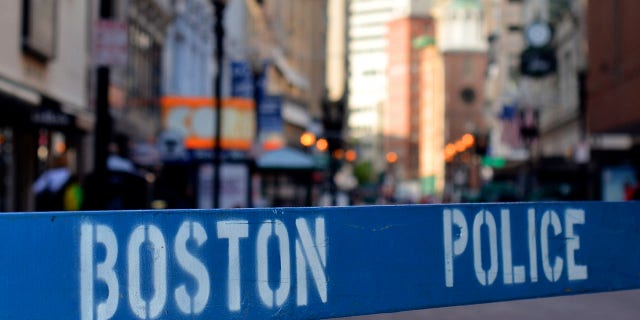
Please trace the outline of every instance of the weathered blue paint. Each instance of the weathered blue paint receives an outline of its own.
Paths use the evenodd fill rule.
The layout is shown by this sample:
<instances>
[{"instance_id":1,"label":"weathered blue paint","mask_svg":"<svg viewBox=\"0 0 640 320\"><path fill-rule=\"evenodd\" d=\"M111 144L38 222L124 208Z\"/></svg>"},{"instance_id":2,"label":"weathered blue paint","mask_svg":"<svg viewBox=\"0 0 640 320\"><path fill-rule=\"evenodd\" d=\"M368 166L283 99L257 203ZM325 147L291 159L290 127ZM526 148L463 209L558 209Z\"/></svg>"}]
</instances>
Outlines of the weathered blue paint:
<instances>
[{"instance_id":1,"label":"weathered blue paint","mask_svg":"<svg viewBox=\"0 0 640 320\"><path fill-rule=\"evenodd\" d=\"M640 288L640 203L537 203L533 204L491 204L275 209L246 209L215 211L164 211L20 214L0 214L0 319L134 319L141 317L168 319L263 319L312 319L540 297ZM117 295L111 295L109 289L116 281ZM239 258L239 263L229 263L235 252Z\"/></svg>"}]
</instances>

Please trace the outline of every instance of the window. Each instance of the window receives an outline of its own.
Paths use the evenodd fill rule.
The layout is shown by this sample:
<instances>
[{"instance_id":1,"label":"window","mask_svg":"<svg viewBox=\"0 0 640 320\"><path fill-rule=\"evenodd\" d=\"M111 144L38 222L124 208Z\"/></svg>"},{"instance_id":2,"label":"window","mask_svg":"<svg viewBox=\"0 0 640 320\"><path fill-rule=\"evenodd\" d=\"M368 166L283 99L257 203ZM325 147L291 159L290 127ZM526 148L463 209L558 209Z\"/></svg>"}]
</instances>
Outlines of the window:
<instances>
[{"instance_id":1,"label":"window","mask_svg":"<svg viewBox=\"0 0 640 320\"><path fill-rule=\"evenodd\" d=\"M22 42L22 48L26 54L30 55L37 59L45 62L54 58L56 46L55 40L56 36L56 16L57 0L23 0Z\"/></svg>"},{"instance_id":2,"label":"window","mask_svg":"<svg viewBox=\"0 0 640 320\"><path fill-rule=\"evenodd\" d=\"M508 28L509 32L522 32L523 30L521 25L512 25L508 26Z\"/></svg>"},{"instance_id":3,"label":"window","mask_svg":"<svg viewBox=\"0 0 640 320\"><path fill-rule=\"evenodd\" d=\"M369 69L371 70L366 70L361 73L365 76L373 76L381 72L378 71L380 70L373 69Z\"/></svg>"},{"instance_id":4,"label":"window","mask_svg":"<svg viewBox=\"0 0 640 320\"><path fill-rule=\"evenodd\" d=\"M473 62L474 62L470 57L466 57L463 61L463 73L466 78L471 77L473 73Z\"/></svg>"}]
</instances>

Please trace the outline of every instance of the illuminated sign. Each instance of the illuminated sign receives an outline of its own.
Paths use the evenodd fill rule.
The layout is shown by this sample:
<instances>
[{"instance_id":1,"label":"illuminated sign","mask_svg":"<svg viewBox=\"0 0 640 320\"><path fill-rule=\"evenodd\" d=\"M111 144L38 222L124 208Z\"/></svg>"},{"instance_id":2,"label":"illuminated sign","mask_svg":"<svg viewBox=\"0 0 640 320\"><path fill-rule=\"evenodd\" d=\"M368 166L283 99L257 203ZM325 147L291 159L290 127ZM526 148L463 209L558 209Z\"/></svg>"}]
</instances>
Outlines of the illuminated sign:
<instances>
[{"instance_id":1,"label":"illuminated sign","mask_svg":"<svg viewBox=\"0 0 640 320\"><path fill-rule=\"evenodd\" d=\"M162 109L162 121L165 130L173 130L185 136L184 145L186 149L212 149L214 145L215 119L216 115L212 98L196 97L165 97L161 99ZM253 100L244 98L222 99L221 140L221 148L225 150L241 150L246 151L251 149L255 136L255 109Z\"/></svg>"}]
</instances>

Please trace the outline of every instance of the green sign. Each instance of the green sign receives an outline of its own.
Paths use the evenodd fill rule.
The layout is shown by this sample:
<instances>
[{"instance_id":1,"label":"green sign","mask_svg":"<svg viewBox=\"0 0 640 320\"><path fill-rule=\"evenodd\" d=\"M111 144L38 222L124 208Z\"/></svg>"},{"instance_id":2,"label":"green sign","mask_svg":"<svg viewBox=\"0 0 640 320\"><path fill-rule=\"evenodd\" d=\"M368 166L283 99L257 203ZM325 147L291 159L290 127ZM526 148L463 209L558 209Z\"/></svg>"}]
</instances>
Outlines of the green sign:
<instances>
[{"instance_id":1,"label":"green sign","mask_svg":"<svg viewBox=\"0 0 640 320\"><path fill-rule=\"evenodd\" d=\"M420 36L413 39L412 42L413 47L417 49L421 49L430 46L435 45L435 38L425 35L424 36Z\"/></svg>"},{"instance_id":2,"label":"green sign","mask_svg":"<svg viewBox=\"0 0 640 320\"><path fill-rule=\"evenodd\" d=\"M482 158L482 165L494 168L502 168L506 165L506 161L504 158L500 157L492 157L486 156Z\"/></svg>"}]
</instances>

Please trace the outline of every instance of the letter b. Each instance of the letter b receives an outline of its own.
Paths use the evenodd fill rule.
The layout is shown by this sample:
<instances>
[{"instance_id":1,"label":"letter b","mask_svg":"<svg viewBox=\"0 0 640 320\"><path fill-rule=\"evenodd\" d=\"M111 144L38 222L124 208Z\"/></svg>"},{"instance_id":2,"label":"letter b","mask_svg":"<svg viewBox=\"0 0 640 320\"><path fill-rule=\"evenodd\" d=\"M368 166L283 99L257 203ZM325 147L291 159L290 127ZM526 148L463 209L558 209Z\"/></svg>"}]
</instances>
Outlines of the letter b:
<instances>
[{"instance_id":1,"label":"letter b","mask_svg":"<svg viewBox=\"0 0 640 320\"><path fill-rule=\"evenodd\" d=\"M105 260L97 265L95 269L95 278L102 280L106 285L108 289L108 295L106 300L98 305L95 314L95 319L100 320L106 320L112 318L118 308L119 284L114 268L117 259L118 251L117 241L114 232L110 227L103 225L95 225L86 223L81 226L80 257L80 278L81 286L80 290L81 308L81 320L94 320L94 230L95 232L95 242L104 245L106 252Z\"/></svg>"}]
</instances>

